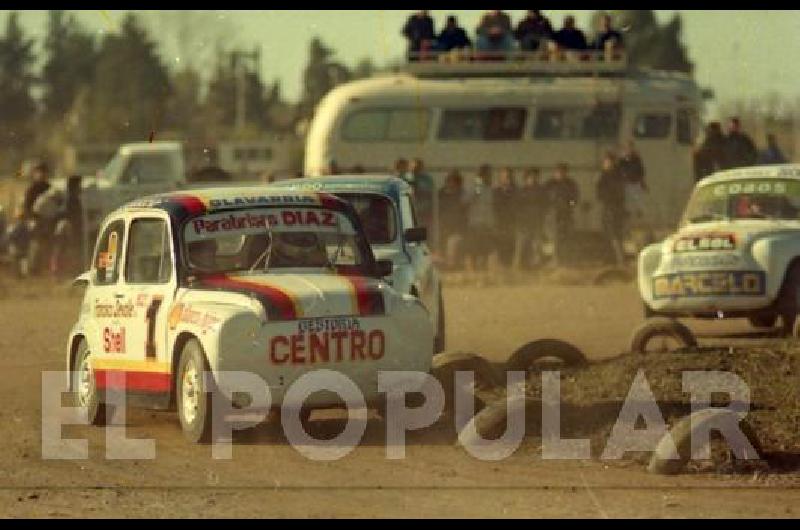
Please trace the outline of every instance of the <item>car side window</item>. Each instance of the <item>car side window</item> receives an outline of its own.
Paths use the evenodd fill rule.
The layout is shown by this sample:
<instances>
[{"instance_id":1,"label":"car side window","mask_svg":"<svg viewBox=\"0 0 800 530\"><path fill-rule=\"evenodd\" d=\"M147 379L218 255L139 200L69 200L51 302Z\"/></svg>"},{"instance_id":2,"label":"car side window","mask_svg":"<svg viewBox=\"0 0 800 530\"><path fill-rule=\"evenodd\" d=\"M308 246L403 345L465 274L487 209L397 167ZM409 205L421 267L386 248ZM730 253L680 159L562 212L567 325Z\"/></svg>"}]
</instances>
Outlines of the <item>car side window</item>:
<instances>
[{"instance_id":1,"label":"car side window","mask_svg":"<svg viewBox=\"0 0 800 530\"><path fill-rule=\"evenodd\" d=\"M172 274L172 263L168 229L166 222L162 219L135 219L131 224L126 255L125 278L126 283L137 284L160 284L169 282Z\"/></svg>"},{"instance_id":2,"label":"car side window","mask_svg":"<svg viewBox=\"0 0 800 530\"><path fill-rule=\"evenodd\" d=\"M116 284L119 276L119 271L120 257L125 227L124 221L120 219L111 223L105 230L99 240L93 262L95 267L94 278L95 285L109 285Z\"/></svg>"}]
</instances>

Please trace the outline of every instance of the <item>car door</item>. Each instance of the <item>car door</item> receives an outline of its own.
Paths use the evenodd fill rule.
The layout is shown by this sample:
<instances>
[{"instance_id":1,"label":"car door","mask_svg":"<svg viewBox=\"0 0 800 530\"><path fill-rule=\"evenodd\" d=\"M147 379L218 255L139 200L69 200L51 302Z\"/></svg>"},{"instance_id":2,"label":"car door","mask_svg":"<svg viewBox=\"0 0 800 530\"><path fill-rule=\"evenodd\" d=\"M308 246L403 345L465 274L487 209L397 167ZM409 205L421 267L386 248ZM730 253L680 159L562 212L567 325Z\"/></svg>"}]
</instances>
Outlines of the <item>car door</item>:
<instances>
[{"instance_id":1,"label":"car door","mask_svg":"<svg viewBox=\"0 0 800 530\"><path fill-rule=\"evenodd\" d=\"M124 260L123 279L126 296L124 302L132 305L135 316L128 322L126 332L127 347L126 356L134 369L140 373L130 389L145 392L165 392L169 390L170 355L167 342L167 326L168 314L173 303L177 284L173 256L171 232L167 216L154 215L133 218L130 222Z\"/></svg>"},{"instance_id":2,"label":"car door","mask_svg":"<svg viewBox=\"0 0 800 530\"><path fill-rule=\"evenodd\" d=\"M124 341L125 325L127 320L126 309L122 303L124 295L121 279L121 258L126 230L126 219L121 216L107 221L102 228L95 251L91 272L89 297L91 316L86 322L86 337L93 361L99 366L105 364L106 360L118 359L125 355L124 348L118 344L121 337Z\"/></svg>"},{"instance_id":3,"label":"car door","mask_svg":"<svg viewBox=\"0 0 800 530\"><path fill-rule=\"evenodd\" d=\"M436 305L435 294L433 286L433 266L430 251L426 242L408 242L404 240L404 245L410 257L413 270L419 298L430 311L435 311ZM402 227L403 231L417 226L417 218L413 205L413 201L409 193L403 193L400 198L400 210Z\"/></svg>"}]
</instances>

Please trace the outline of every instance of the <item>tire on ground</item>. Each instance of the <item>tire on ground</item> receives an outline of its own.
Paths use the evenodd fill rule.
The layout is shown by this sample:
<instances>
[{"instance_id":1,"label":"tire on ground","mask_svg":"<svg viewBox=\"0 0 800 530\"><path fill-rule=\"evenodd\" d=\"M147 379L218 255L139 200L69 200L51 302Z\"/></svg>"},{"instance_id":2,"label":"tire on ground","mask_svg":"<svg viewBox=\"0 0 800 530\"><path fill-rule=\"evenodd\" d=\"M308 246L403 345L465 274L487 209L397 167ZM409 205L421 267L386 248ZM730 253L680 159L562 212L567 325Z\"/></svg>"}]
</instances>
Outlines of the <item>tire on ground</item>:
<instances>
[{"instance_id":1,"label":"tire on ground","mask_svg":"<svg viewBox=\"0 0 800 530\"><path fill-rule=\"evenodd\" d=\"M529 371L535 367L536 363L544 359L551 358L556 358L563 362L563 366L576 367L584 366L588 363L585 355L576 347L564 341L553 339L541 339L524 345L515 351L507 361L505 366L507 371Z\"/></svg>"},{"instance_id":2,"label":"tire on ground","mask_svg":"<svg viewBox=\"0 0 800 530\"><path fill-rule=\"evenodd\" d=\"M674 319L662 317L655 317L647 320L636 329L633 334L630 343L630 351L634 353L646 353L648 344L653 338L660 337L670 337L677 341L681 346L681 348L693 348L697 347L697 340L687 326Z\"/></svg>"},{"instance_id":3,"label":"tire on ground","mask_svg":"<svg viewBox=\"0 0 800 530\"><path fill-rule=\"evenodd\" d=\"M202 347L197 339L192 338L186 342L181 350L176 378L176 400L179 419L185 437L192 443L209 443L212 438L212 412L211 394L214 388L207 388L210 377L203 377L203 373L211 373ZM184 408L184 398L185 373L190 363L194 363L194 370L201 370L197 381L192 382L198 384L193 393L199 394L196 411L191 419L185 417Z\"/></svg>"},{"instance_id":4,"label":"tire on ground","mask_svg":"<svg viewBox=\"0 0 800 530\"><path fill-rule=\"evenodd\" d=\"M460 371L474 372L475 390L490 390L498 385L494 367L484 358L473 353L451 352L434 355L432 364L431 373L439 382L442 386L445 394L445 411L454 411L456 388L455 374ZM475 394L475 410L481 410L486 404Z\"/></svg>"},{"instance_id":5,"label":"tire on ground","mask_svg":"<svg viewBox=\"0 0 800 530\"><path fill-rule=\"evenodd\" d=\"M746 446L741 448L748 458L758 459L763 452L761 445L750 425L733 411L722 409L705 409L686 416L681 420L662 438L652 456L647 469L652 473L668 475L680 474L685 468L691 458L691 438L697 433L709 429L708 423L716 423L727 416L733 416L727 421L735 421L757 454L753 454ZM672 445L670 439L674 444L678 458L670 458Z\"/></svg>"},{"instance_id":6,"label":"tire on ground","mask_svg":"<svg viewBox=\"0 0 800 530\"><path fill-rule=\"evenodd\" d=\"M507 420L509 416L514 416L519 409L525 409L527 418L527 411L532 408L541 408L541 401L526 397L515 397L495 401L485 407L470 420L458 434L458 442L461 446L474 445L480 445L481 439L486 440L497 439L507 430Z\"/></svg>"},{"instance_id":7,"label":"tire on ground","mask_svg":"<svg viewBox=\"0 0 800 530\"><path fill-rule=\"evenodd\" d=\"M97 392L96 383L93 372L90 371L88 375L90 376L89 387L90 395L86 407L88 420L91 425L100 426L106 425L109 421L113 413L113 407L107 405L101 401L99 393ZM85 339L81 339L77 349L71 375L72 379L71 385L76 405L80 406L80 401L78 396L81 374L82 365L90 355L88 344Z\"/></svg>"}]
</instances>

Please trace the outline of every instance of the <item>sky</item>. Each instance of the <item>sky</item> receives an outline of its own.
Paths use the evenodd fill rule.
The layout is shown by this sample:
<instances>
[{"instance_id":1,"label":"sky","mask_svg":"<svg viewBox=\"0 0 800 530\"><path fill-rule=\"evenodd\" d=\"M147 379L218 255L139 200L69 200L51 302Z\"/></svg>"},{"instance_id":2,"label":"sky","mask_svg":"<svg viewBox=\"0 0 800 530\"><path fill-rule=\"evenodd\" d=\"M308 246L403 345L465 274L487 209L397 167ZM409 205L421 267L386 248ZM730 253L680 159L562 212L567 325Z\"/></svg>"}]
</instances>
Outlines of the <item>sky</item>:
<instances>
[{"instance_id":1,"label":"sky","mask_svg":"<svg viewBox=\"0 0 800 530\"><path fill-rule=\"evenodd\" d=\"M379 65L402 55L406 46L399 29L411 11L388 10L356 11L315 11L264 10L260 11L209 11L197 12L139 11L146 26L162 45L162 55L168 63L177 66L188 63L198 67L210 65L219 42L226 46L262 47L262 74L265 80L280 79L285 98L296 100L300 94L302 70L306 61L308 43L316 34L335 51L338 59L351 66L367 56ZM787 58L800 56L800 11L698 11L679 11L684 21L684 41L696 66L696 77L700 84L714 90L719 102L742 98L757 98L777 93L796 102L800 85L800 70ZM116 29L124 11L78 11L78 17L85 26L99 35ZM475 10L434 11L432 13L439 29L448 14L455 14L463 26L472 32L482 12ZM46 11L22 11L20 15L22 23L35 37L45 34ZM572 11L581 27L587 28L591 11ZM551 10L543 12L559 27L566 11ZM660 22L668 21L676 11L656 11ZM525 11L510 10L513 20L521 18ZM1 32L9 12L0 11Z\"/></svg>"}]
</instances>

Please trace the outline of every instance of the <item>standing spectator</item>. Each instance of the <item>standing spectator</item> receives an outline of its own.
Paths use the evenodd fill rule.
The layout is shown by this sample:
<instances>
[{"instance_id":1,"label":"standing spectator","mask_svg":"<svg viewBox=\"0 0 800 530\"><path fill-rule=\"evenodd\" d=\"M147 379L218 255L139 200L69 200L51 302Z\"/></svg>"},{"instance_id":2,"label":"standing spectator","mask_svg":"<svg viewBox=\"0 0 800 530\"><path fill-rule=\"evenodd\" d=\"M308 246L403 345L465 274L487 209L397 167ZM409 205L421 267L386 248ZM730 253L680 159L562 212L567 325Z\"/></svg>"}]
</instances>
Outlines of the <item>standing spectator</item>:
<instances>
[{"instance_id":1,"label":"standing spectator","mask_svg":"<svg viewBox=\"0 0 800 530\"><path fill-rule=\"evenodd\" d=\"M458 170L453 170L446 177L445 185L438 191L439 207L439 217L440 251L445 255L447 266L451 268L462 268L462 252L467 216L467 212L464 191L463 178Z\"/></svg>"},{"instance_id":2,"label":"standing spectator","mask_svg":"<svg viewBox=\"0 0 800 530\"><path fill-rule=\"evenodd\" d=\"M485 13L476 29L477 39L477 49L480 51L495 51L506 52L511 51L513 47L512 28L511 19L508 14L501 10L493 10Z\"/></svg>"},{"instance_id":3,"label":"standing spectator","mask_svg":"<svg viewBox=\"0 0 800 530\"><path fill-rule=\"evenodd\" d=\"M564 20L563 27L554 34L553 39L561 49L582 51L587 49L587 43L585 35L581 30L576 27L574 16L568 15Z\"/></svg>"},{"instance_id":4,"label":"standing spectator","mask_svg":"<svg viewBox=\"0 0 800 530\"><path fill-rule=\"evenodd\" d=\"M523 185L518 193L517 207L519 214L518 224L520 244L520 264L522 268L529 270L541 262L543 255L542 248L545 219L549 202L545 188L541 181L540 169L531 167L525 174Z\"/></svg>"},{"instance_id":5,"label":"standing spectator","mask_svg":"<svg viewBox=\"0 0 800 530\"><path fill-rule=\"evenodd\" d=\"M34 219L33 210L33 206L39 196L46 192L50 189L49 178L49 167L45 162L41 162L34 167L31 174L31 182L25 190L23 205L23 214L28 221Z\"/></svg>"},{"instance_id":6,"label":"standing spectator","mask_svg":"<svg viewBox=\"0 0 800 530\"><path fill-rule=\"evenodd\" d=\"M53 241L53 250L51 258L51 272L54 276L61 277L75 273L80 268L83 252L84 239L83 234L83 212L81 198L81 176L74 175L68 178L66 195L62 209L57 215Z\"/></svg>"},{"instance_id":7,"label":"standing spectator","mask_svg":"<svg viewBox=\"0 0 800 530\"><path fill-rule=\"evenodd\" d=\"M556 264L563 265L567 254L567 249L571 247L574 228L574 211L579 201L579 190L576 182L569 175L569 165L563 162L557 165L556 174L547 182L546 187L551 207L553 212L555 229L553 242L555 249L554 256Z\"/></svg>"},{"instance_id":8,"label":"standing spectator","mask_svg":"<svg viewBox=\"0 0 800 530\"><path fill-rule=\"evenodd\" d=\"M535 51L539 49L544 42L552 38L553 33L553 29L549 19L542 15L540 10L529 10L525 18L520 21L517 26L514 35L519 44L521 50L528 51Z\"/></svg>"},{"instance_id":9,"label":"standing spectator","mask_svg":"<svg viewBox=\"0 0 800 530\"><path fill-rule=\"evenodd\" d=\"M435 30L434 23L427 10L422 10L410 16L403 28L402 33L409 42L408 55L410 61L414 61L419 60L420 54L428 50L432 45L435 38Z\"/></svg>"},{"instance_id":10,"label":"standing spectator","mask_svg":"<svg viewBox=\"0 0 800 530\"><path fill-rule=\"evenodd\" d=\"M395 176L410 182L409 168L409 164L407 159L403 158L398 158L395 163Z\"/></svg>"},{"instance_id":11,"label":"standing spectator","mask_svg":"<svg viewBox=\"0 0 800 530\"><path fill-rule=\"evenodd\" d=\"M54 248L53 240L59 216L64 207L65 197L63 191L53 188L38 196L34 203L32 209L34 219L33 224L31 243L29 250L29 261L30 273L35 276L45 272L45 268L50 266Z\"/></svg>"},{"instance_id":12,"label":"standing spectator","mask_svg":"<svg viewBox=\"0 0 800 530\"><path fill-rule=\"evenodd\" d=\"M623 37L620 32L613 28L611 15L605 13L600 16L600 30L594 43L594 48L600 51L606 50L607 46L611 46L615 49L619 49L623 47Z\"/></svg>"},{"instance_id":13,"label":"standing spectator","mask_svg":"<svg viewBox=\"0 0 800 530\"><path fill-rule=\"evenodd\" d=\"M448 52L457 49L471 48L472 44L464 29L458 25L456 17L451 15L447 17L446 24L444 28L437 38L437 46L440 51Z\"/></svg>"},{"instance_id":14,"label":"standing spectator","mask_svg":"<svg viewBox=\"0 0 800 530\"><path fill-rule=\"evenodd\" d=\"M490 253L490 242L493 236L492 232L495 226L495 212L493 202L491 168L487 163L480 167L473 191L469 201L467 223L469 236L469 240L466 245L473 270L486 270L488 263L488 257Z\"/></svg>"},{"instance_id":15,"label":"standing spectator","mask_svg":"<svg viewBox=\"0 0 800 530\"><path fill-rule=\"evenodd\" d=\"M326 169L326 175L338 175L341 173L338 164L335 160L331 160L328 165Z\"/></svg>"},{"instance_id":16,"label":"standing spectator","mask_svg":"<svg viewBox=\"0 0 800 530\"><path fill-rule=\"evenodd\" d=\"M636 149L633 141L628 141L625 145L621 156L618 162L618 168L625 183L626 204L631 215L641 220L644 214L644 199L643 194L647 192L648 188L645 179L646 173L643 161Z\"/></svg>"},{"instance_id":17,"label":"standing spectator","mask_svg":"<svg viewBox=\"0 0 800 530\"><path fill-rule=\"evenodd\" d=\"M28 224L25 218L24 209L21 205L16 209L12 222L7 227L6 237L8 253L10 259L13 266L14 272L17 277L25 277L28 273L28 260L31 235Z\"/></svg>"},{"instance_id":18,"label":"standing spectator","mask_svg":"<svg viewBox=\"0 0 800 530\"><path fill-rule=\"evenodd\" d=\"M517 193L514 181L513 170L505 167L499 174L497 186L493 191L494 195L493 199L496 223L495 244L500 264L505 268L509 268L513 265L517 238Z\"/></svg>"},{"instance_id":19,"label":"standing spectator","mask_svg":"<svg viewBox=\"0 0 800 530\"><path fill-rule=\"evenodd\" d=\"M756 163L758 155L757 150L752 140L747 134L742 131L739 118L734 117L729 120L728 134L725 138L725 157L727 168L736 168L750 166Z\"/></svg>"},{"instance_id":20,"label":"standing spectator","mask_svg":"<svg viewBox=\"0 0 800 530\"><path fill-rule=\"evenodd\" d=\"M423 161L419 158L415 158L412 163L411 168L411 172L406 180L410 183L414 191L415 207L421 226L432 227L433 203L434 185L433 178L425 172Z\"/></svg>"},{"instance_id":21,"label":"standing spectator","mask_svg":"<svg viewBox=\"0 0 800 530\"><path fill-rule=\"evenodd\" d=\"M602 207L602 222L604 231L609 241L617 265L621 267L624 263L624 250L623 246L625 222L625 200L626 182L613 153L608 152L604 157L600 174L596 189L597 197Z\"/></svg>"},{"instance_id":22,"label":"standing spectator","mask_svg":"<svg viewBox=\"0 0 800 530\"><path fill-rule=\"evenodd\" d=\"M778 145L776 138L774 134L768 134L766 138L767 142L767 146L765 150L761 152L758 163L767 165L778 164L784 164L788 162Z\"/></svg>"},{"instance_id":23,"label":"standing spectator","mask_svg":"<svg viewBox=\"0 0 800 530\"><path fill-rule=\"evenodd\" d=\"M694 167L695 179L697 182L717 171L727 168L725 152L725 139L719 122L711 122L706 126L704 139L694 154Z\"/></svg>"},{"instance_id":24,"label":"standing spectator","mask_svg":"<svg viewBox=\"0 0 800 530\"><path fill-rule=\"evenodd\" d=\"M360 164L356 164L352 169L351 172L354 174L365 174L366 172L364 166Z\"/></svg>"}]
</instances>

